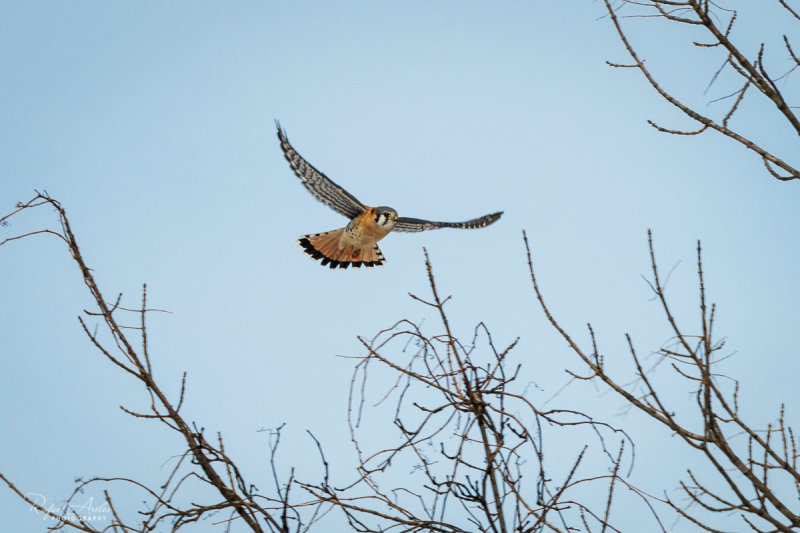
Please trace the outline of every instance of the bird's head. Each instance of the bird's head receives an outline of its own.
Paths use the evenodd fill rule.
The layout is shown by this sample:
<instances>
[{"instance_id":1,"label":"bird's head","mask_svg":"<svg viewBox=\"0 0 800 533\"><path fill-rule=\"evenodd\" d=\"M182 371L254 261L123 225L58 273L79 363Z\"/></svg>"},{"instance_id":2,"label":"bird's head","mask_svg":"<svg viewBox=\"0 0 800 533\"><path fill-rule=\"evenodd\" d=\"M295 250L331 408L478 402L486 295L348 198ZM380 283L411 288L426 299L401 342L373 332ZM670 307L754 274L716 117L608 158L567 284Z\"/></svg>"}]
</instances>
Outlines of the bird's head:
<instances>
[{"instance_id":1,"label":"bird's head","mask_svg":"<svg viewBox=\"0 0 800 533\"><path fill-rule=\"evenodd\" d=\"M393 208L385 206L380 206L375 209L375 223L379 226L384 226L393 227L398 217L397 212Z\"/></svg>"}]
</instances>

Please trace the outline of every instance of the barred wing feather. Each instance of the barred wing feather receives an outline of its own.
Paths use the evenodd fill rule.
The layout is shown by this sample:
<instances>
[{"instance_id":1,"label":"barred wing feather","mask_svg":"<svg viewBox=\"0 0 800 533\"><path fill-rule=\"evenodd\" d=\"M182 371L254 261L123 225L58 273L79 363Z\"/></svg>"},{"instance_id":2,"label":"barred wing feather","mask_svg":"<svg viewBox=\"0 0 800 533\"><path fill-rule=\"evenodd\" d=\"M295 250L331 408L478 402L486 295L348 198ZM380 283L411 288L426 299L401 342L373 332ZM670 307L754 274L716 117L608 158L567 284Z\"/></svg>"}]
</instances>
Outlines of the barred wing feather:
<instances>
[{"instance_id":1,"label":"barred wing feather","mask_svg":"<svg viewBox=\"0 0 800 533\"><path fill-rule=\"evenodd\" d=\"M394 226L393 230L403 232L415 232L443 228L457 228L466 229L483 228L493 223L499 219L504 212L501 211L478 218L462 222L440 222L404 217L399 217Z\"/></svg>"},{"instance_id":2,"label":"barred wing feather","mask_svg":"<svg viewBox=\"0 0 800 533\"><path fill-rule=\"evenodd\" d=\"M344 216L352 219L361 214L365 211L363 204L352 195L306 161L290 144L284 132L276 120L277 134L284 154L292 169L308 191L318 200Z\"/></svg>"}]
</instances>

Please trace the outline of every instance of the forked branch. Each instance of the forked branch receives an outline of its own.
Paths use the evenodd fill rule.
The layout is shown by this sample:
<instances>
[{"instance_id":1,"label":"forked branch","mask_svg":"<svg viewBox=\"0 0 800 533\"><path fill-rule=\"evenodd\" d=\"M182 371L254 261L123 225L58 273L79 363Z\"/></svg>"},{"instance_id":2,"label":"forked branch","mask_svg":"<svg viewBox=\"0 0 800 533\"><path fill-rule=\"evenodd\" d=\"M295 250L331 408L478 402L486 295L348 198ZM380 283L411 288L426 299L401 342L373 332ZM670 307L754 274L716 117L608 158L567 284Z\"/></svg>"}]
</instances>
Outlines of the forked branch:
<instances>
[{"instance_id":1,"label":"forked branch","mask_svg":"<svg viewBox=\"0 0 800 533\"><path fill-rule=\"evenodd\" d=\"M76 494L86 486L95 484L124 483L142 490L149 505L134 520L126 521L119 516L108 492L104 491L113 519L103 530L134 532L147 532L159 530L164 522L169 522L172 532L219 511L230 511L232 519L239 521L255 533L267 530L287 533L295 529L300 530L300 520L290 525L286 512L291 506L288 501L288 490L282 493L279 486L275 497L269 497L258 494L226 452L220 435L212 442L207 439L203 429L187 421L180 412L186 388L186 373L183 377L177 399L173 401L156 380L149 354L146 317L158 309L147 308L146 285L143 290L141 305L137 310L120 306L121 294L112 304L104 297L82 255L65 210L59 202L46 194L38 194L31 201L19 204L13 212L0 219L0 224L7 226L8 221L28 210L48 206L56 210L60 230L45 229L7 238L0 242L0 246L36 235L54 235L67 245L68 250L80 271L98 309L84 312L87 317L100 320L110 340L102 340L102 336L91 332L84 317L79 317L82 328L92 343L106 359L145 385L149 402L149 412L139 412L121 406L123 411L135 417L160 422L183 437L186 449L160 488L152 489L132 479L95 477L81 483L65 505L68 509ZM89 532L100 531L87 521L54 514L24 496L12 481L0 475L2 481L35 509L52 517L57 521L56 529L67 527ZM180 504L181 496L190 484L213 488L220 499L206 504ZM126 325L125 317L138 315L138 325ZM140 336L138 348L127 331L138 331Z\"/></svg>"},{"instance_id":2,"label":"forked branch","mask_svg":"<svg viewBox=\"0 0 800 533\"><path fill-rule=\"evenodd\" d=\"M649 124L661 132L680 135L696 135L712 129L732 139L759 155L768 172L777 179L784 181L800 179L800 172L796 167L744 132L746 126L735 128L730 125L731 119L744 103L748 88L753 87L756 91L751 91L769 102L776 113L775 117L800 136L800 120L776 83L777 79L784 78L798 66L797 57L794 53L788 37L782 36L786 52L794 64L788 71L777 76L770 73L764 64L765 48L763 42L754 58L749 58L734 40L732 34L737 15L736 11L724 8L720 3L706 0L622 0L615 4L610 0L604 0L607 13L621 41L633 63L624 65L618 63L606 62L613 67L633 67L640 71L652 88L664 99L700 125L696 129L688 130L663 127L648 119ZM708 42L693 42L700 50L723 51L724 64L711 78L713 84L724 66L730 66L740 78L739 85L729 96L736 96L731 106L721 119L716 119L703 113L666 89L663 83L659 82L628 36L621 23L621 11L628 7L641 10L627 17L641 19L666 21L667 26L685 26L702 29ZM797 17L797 13L783 0L777 0L789 16ZM726 21L721 28L716 21Z\"/></svg>"},{"instance_id":3,"label":"forked branch","mask_svg":"<svg viewBox=\"0 0 800 533\"><path fill-rule=\"evenodd\" d=\"M695 331L687 332L670 307L656 257L651 233L648 234L652 278L649 282L673 335L669 343L658 349L657 356L670 364L652 366L672 368L672 379L666 383L652 372L645 371L630 336L626 334L635 380L644 392L635 394L629 390L630 380L609 373L595 355L598 349L592 332L591 352L584 350L560 324L546 305L535 274L527 234L523 235L534 292L548 320L567 342L570 349L594 379L600 380L629 404L663 426L665 439L671 435L679 437L689 448L699 453L699 459L716 474L701 476L689 470L690 481L679 483L690 505L682 506L668 497L662 500L686 520L713 532L720 518L714 514L736 512L744 523L742 528L761 532L772 531L791 532L800 527L800 506L795 493L787 493L785 486L800 487L800 473L793 429L785 424L783 405L776 423L760 429L742 417L739 411L740 398L738 382L723 375L718 368L724 357L720 353L725 344L714 339L715 305L708 305L700 242L697 246L697 262L699 314ZM667 399L680 384L694 397L694 412Z\"/></svg>"}]
</instances>

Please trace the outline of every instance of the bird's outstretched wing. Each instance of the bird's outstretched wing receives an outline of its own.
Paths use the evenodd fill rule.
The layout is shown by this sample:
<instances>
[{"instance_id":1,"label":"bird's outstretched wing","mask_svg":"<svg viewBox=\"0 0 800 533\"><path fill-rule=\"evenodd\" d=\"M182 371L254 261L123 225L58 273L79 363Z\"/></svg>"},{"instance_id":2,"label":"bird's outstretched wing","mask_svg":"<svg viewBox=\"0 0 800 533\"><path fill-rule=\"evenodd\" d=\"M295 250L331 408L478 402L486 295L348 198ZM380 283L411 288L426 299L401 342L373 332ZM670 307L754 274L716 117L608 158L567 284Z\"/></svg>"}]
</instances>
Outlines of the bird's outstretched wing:
<instances>
[{"instance_id":1,"label":"bird's outstretched wing","mask_svg":"<svg viewBox=\"0 0 800 533\"><path fill-rule=\"evenodd\" d=\"M318 200L327 205L335 211L351 219L363 213L365 209L362 203L349 193L311 165L292 147L278 122L276 120L277 134L284 154L292 169L309 192Z\"/></svg>"},{"instance_id":2,"label":"bird's outstretched wing","mask_svg":"<svg viewBox=\"0 0 800 533\"><path fill-rule=\"evenodd\" d=\"M456 228L469 229L485 227L493 223L500 218L503 212L501 211L478 218L462 222L444 222L430 221L413 218L403 217L399 217L394 226L393 231L408 232L417 232L427 230L443 228Z\"/></svg>"}]
</instances>

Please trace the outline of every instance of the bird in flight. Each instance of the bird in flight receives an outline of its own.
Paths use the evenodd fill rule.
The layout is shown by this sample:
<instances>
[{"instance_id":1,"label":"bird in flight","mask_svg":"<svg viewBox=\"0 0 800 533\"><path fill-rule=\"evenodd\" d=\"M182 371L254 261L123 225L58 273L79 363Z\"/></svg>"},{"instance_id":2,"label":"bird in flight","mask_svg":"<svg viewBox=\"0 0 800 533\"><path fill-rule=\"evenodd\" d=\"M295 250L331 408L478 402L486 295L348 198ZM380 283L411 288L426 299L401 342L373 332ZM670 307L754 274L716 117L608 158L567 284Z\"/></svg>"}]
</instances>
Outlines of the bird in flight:
<instances>
[{"instance_id":1,"label":"bird in flight","mask_svg":"<svg viewBox=\"0 0 800 533\"><path fill-rule=\"evenodd\" d=\"M413 232L449 227L469 229L486 227L500 218L502 211L463 222L439 222L398 216L396 210L386 206L372 207L365 205L310 164L293 148L277 120L277 134L283 152L293 171L310 193L318 200L350 220L346 227L322 233L303 235L297 242L313 260L321 259L321 265L329 265L331 269L339 268L344 269L351 265L355 268L381 266L385 263L385 259L376 243L392 231Z\"/></svg>"}]
</instances>

